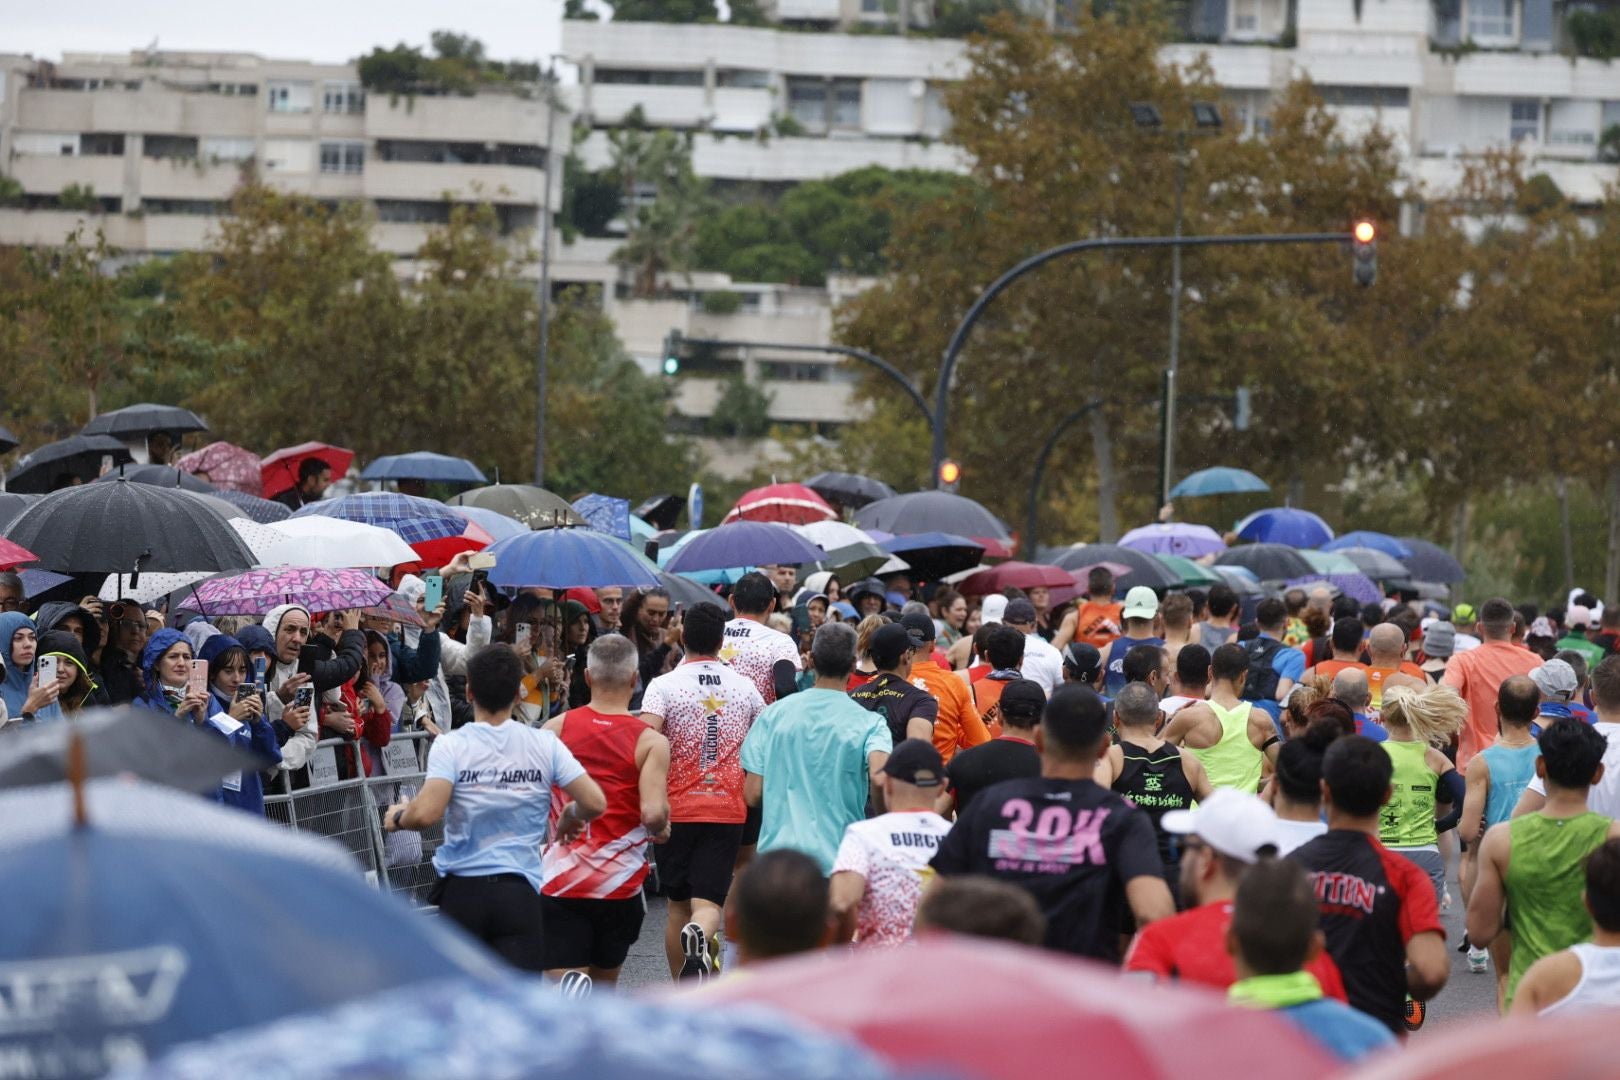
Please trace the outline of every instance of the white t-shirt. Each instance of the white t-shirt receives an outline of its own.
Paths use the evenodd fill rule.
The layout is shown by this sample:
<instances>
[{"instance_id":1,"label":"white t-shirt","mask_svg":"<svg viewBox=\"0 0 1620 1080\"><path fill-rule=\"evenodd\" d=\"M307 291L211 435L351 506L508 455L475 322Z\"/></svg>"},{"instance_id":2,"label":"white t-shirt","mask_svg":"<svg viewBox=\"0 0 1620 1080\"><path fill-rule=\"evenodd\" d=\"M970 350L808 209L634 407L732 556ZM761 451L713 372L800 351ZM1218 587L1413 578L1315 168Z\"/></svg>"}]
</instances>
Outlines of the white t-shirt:
<instances>
[{"instance_id":1,"label":"white t-shirt","mask_svg":"<svg viewBox=\"0 0 1620 1080\"><path fill-rule=\"evenodd\" d=\"M484 876L502 873L522 873L539 892L543 882L540 848L547 836L552 786L564 787L586 772L555 734L509 720L498 725L476 722L437 737L429 752L426 777L448 780L454 787L445 817L444 838L432 860L440 875Z\"/></svg>"},{"instance_id":2,"label":"white t-shirt","mask_svg":"<svg viewBox=\"0 0 1620 1080\"><path fill-rule=\"evenodd\" d=\"M773 672L776 662L789 660L796 671L800 670L800 653L790 636L759 623L739 616L725 624L722 643L718 656L721 661L749 679L754 684L767 706L776 700Z\"/></svg>"},{"instance_id":3,"label":"white t-shirt","mask_svg":"<svg viewBox=\"0 0 1620 1080\"><path fill-rule=\"evenodd\" d=\"M1604 774L1599 783L1589 789L1587 804L1589 811L1620 820L1620 724L1599 721L1593 724L1594 728L1606 738L1608 744L1602 759ZM1530 780L1526 789L1544 797L1546 793L1545 781L1538 776Z\"/></svg>"},{"instance_id":4,"label":"white t-shirt","mask_svg":"<svg viewBox=\"0 0 1620 1080\"><path fill-rule=\"evenodd\" d=\"M1026 638L1025 651L1021 669L1022 675L1040 685L1048 697L1063 682L1062 655L1058 650L1038 634L1027 634Z\"/></svg>"},{"instance_id":5,"label":"white t-shirt","mask_svg":"<svg viewBox=\"0 0 1620 1080\"><path fill-rule=\"evenodd\" d=\"M1196 698L1176 695L1161 699L1160 710L1167 719L1174 716L1180 710L1190 704L1206 700L1201 697Z\"/></svg>"},{"instance_id":6,"label":"white t-shirt","mask_svg":"<svg viewBox=\"0 0 1620 1080\"><path fill-rule=\"evenodd\" d=\"M1325 823L1318 821L1313 822L1278 819L1274 823L1276 835L1278 839L1278 856L1285 856L1305 843L1322 835L1328 830Z\"/></svg>"},{"instance_id":7,"label":"white t-shirt","mask_svg":"<svg viewBox=\"0 0 1620 1080\"><path fill-rule=\"evenodd\" d=\"M642 714L661 717L670 748L668 791L673 822L743 823L746 818L743 770L740 761L741 747L755 719L766 706L750 679L717 661L689 659L647 685L641 706Z\"/></svg>"},{"instance_id":8,"label":"white t-shirt","mask_svg":"<svg viewBox=\"0 0 1620 1080\"><path fill-rule=\"evenodd\" d=\"M846 829L833 866L833 873L848 871L860 875L867 885L857 912L856 947L864 948L894 946L909 939L923 887L932 873L929 864L951 826L943 817L931 811L902 811L852 823Z\"/></svg>"}]
</instances>

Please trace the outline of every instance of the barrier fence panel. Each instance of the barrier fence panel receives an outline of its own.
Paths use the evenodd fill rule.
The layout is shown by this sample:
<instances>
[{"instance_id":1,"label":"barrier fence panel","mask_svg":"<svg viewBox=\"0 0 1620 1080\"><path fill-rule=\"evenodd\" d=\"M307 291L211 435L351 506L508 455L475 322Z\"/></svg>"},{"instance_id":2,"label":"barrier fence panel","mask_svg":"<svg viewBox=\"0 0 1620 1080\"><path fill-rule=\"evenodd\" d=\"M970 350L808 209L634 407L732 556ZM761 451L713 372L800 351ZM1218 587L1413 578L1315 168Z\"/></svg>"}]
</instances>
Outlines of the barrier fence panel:
<instances>
[{"instance_id":1,"label":"barrier fence panel","mask_svg":"<svg viewBox=\"0 0 1620 1080\"><path fill-rule=\"evenodd\" d=\"M297 830L327 837L339 843L355 857L372 880L377 879L382 849L377 842L377 810L362 776L344 781L338 778L338 754L357 753L358 748L344 740L328 740L317 744L308 769L308 786L294 790L289 772L279 770L267 791L265 805L267 819Z\"/></svg>"},{"instance_id":2,"label":"barrier fence panel","mask_svg":"<svg viewBox=\"0 0 1620 1080\"><path fill-rule=\"evenodd\" d=\"M425 778L426 756L432 737L424 732L397 733L383 753L383 771L365 780L366 795L378 809L371 819L373 839L378 855L378 886L419 906L428 906L428 894L438 878L432 864L433 853L443 841L443 821L419 832L384 832L381 826L383 812L396 802L407 801L418 792Z\"/></svg>"}]
</instances>

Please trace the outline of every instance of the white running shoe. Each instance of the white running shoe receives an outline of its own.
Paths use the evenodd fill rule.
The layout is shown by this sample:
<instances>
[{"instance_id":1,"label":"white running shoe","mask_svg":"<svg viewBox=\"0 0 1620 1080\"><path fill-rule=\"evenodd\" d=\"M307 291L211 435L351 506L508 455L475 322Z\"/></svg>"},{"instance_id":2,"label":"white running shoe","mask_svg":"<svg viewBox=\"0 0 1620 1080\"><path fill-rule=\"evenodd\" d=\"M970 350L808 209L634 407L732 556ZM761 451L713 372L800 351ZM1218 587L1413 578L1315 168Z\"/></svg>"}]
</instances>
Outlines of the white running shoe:
<instances>
[{"instance_id":1,"label":"white running shoe","mask_svg":"<svg viewBox=\"0 0 1620 1080\"><path fill-rule=\"evenodd\" d=\"M680 980L704 981L712 970L707 937L702 927L691 921L681 929L681 943L684 960L679 976Z\"/></svg>"},{"instance_id":2,"label":"white running shoe","mask_svg":"<svg viewBox=\"0 0 1620 1080\"><path fill-rule=\"evenodd\" d=\"M1487 972L1489 968L1489 955L1486 949L1469 948L1467 952L1468 971L1472 974L1482 974Z\"/></svg>"},{"instance_id":3,"label":"white running shoe","mask_svg":"<svg viewBox=\"0 0 1620 1080\"><path fill-rule=\"evenodd\" d=\"M578 1000L590 997L593 990L593 982L590 976L584 972L574 971L566 971L558 982L559 994L564 998Z\"/></svg>"}]
</instances>

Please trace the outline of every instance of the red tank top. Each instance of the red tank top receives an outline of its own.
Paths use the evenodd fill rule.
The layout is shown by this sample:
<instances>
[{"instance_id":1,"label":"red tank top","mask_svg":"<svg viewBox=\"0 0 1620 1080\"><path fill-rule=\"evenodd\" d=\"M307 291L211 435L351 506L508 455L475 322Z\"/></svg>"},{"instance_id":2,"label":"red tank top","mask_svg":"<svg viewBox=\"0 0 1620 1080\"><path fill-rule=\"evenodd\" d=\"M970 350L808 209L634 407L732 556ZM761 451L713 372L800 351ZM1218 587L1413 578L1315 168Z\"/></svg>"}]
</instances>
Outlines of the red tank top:
<instances>
[{"instance_id":1,"label":"red tank top","mask_svg":"<svg viewBox=\"0 0 1620 1080\"><path fill-rule=\"evenodd\" d=\"M572 845L552 844L544 852L544 894L583 899L625 899L638 893L648 873L647 852L648 835L642 825L636 746L647 726L636 716L602 714L587 706L565 713L560 733L561 740L605 794L606 809ZM558 790L552 802L554 819L569 800Z\"/></svg>"}]
</instances>

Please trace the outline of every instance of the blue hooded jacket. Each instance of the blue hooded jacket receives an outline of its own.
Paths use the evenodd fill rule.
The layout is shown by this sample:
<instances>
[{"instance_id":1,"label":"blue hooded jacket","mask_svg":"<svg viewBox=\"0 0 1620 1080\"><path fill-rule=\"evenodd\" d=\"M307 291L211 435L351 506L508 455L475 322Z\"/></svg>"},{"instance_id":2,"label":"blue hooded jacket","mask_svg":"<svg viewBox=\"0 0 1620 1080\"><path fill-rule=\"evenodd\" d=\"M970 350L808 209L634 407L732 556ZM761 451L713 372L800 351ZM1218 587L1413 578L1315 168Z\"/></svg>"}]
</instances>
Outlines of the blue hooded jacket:
<instances>
[{"instance_id":1,"label":"blue hooded jacket","mask_svg":"<svg viewBox=\"0 0 1620 1080\"><path fill-rule=\"evenodd\" d=\"M14 722L21 719L36 665L17 665L12 660L11 648L14 637L20 630L36 630L33 620L19 612L0 613L0 659L4 664L4 678L0 685L0 700L4 700L8 714ZM35 711L35 721L62 719L60 706L53 702Z\"/></svg>"},{"instance_id":2,"label":"blue hooded jacket","mask_svg":"<svg viewBox=\"0 0 1620 1080\"><path fill-rule=\"evenodd\" d=\"M266 769L281 764L282 757L275 733L269 721L261 714L258 718L243 724L227 735L212 723L203 724L203 729L258 757ZM238 775L229 777L211 795L216 801L262 817L264 813L263 783L259 771L245 770ZM208 638L201 647L198 658L210 663L210 718L217 713L228 714L234 702L224 698L213 686L216 659L231 649L244 647L242 641L221 633Z\"/></svg>"},{"instance_id":3,"label":"blue hooded jacket","mask_svg":"<svg viewBox=\"0 0 1620 1080\"><path fill-rule=\"evenodd\" d=\"M155 668L162 656L177 644L184 644L190 647L190 642L181 631L164 628L155 632L148 641L141 655L140 665L143 681L143 690L136 699L135 704L173 715L180 698L171 700L167 697L155 672Z\"/></svg>"}]
</instances>

